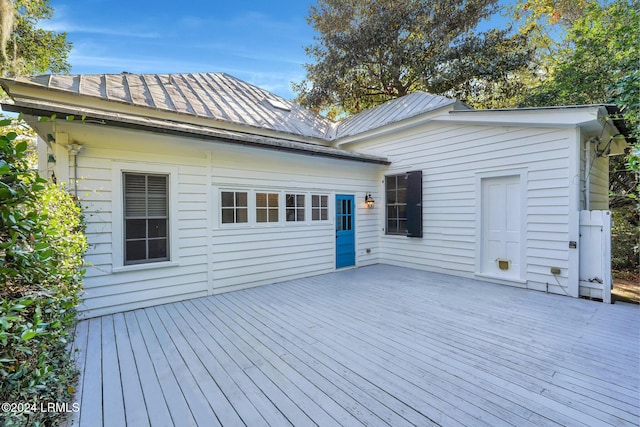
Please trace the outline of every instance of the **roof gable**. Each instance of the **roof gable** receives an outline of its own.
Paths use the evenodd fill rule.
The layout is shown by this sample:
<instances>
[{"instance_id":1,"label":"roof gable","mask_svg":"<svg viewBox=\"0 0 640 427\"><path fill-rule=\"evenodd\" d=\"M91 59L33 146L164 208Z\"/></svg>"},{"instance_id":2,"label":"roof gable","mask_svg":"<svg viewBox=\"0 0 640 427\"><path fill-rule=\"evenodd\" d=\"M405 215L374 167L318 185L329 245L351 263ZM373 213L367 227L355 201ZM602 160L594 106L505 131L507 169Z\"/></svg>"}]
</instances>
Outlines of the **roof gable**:
<instances>
[{"instance_id":1,"label":"roof gable","mask_svg":"<svg viewBox=\"0 0 640 427\"><path fill-rule=\"evenodd\" d=\"M350 117L340 122L337 127L336 135L336 139L359 134L382 127L389 124L395 123L446 107L454 105L462 108L469 109L454 99L444 97L423 92L416 92L390 101Z\"/></svg>"}]
</instances>

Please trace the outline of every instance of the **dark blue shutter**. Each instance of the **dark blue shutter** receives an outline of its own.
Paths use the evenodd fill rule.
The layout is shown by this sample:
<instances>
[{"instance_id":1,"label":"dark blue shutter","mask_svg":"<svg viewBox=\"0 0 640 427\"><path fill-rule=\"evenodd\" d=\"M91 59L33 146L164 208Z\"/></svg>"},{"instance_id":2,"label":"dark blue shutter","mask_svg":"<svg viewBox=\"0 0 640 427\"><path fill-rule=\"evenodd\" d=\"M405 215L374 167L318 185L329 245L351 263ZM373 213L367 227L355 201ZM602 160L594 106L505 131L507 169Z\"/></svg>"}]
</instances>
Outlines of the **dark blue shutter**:
<instances>
[{"instance_id":1,"label":"dark blue shutter","mask_svg":"<svg viewBox=\"0 0 640 427\"><path fill-rule=\"evenodd\" d=\"M411 171L406 174L405 178L407 181L407 194L406 192L407 211L406 215L407 221L407 237L423 238L422 221L422 171Z\"/></svg>"}]
</instances>

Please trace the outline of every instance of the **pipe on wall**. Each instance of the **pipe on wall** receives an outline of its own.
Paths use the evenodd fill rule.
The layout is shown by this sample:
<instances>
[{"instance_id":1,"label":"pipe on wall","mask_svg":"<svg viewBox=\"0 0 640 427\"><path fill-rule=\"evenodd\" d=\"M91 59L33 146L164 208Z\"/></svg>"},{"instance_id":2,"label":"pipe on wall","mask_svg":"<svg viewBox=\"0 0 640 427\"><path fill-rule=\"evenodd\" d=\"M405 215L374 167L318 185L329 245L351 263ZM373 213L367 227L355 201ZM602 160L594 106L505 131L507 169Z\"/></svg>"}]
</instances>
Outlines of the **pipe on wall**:
<instances>
[{"instance_id":1,"label":"pipe on wall","mask_svg":"<svg viewBox=\"0 0 640 427\"><path fill-rule=\"evenodd\" d=\"M74 196L77 201L78 197L78 166L77 157L83 146L78 144L73 143L66 146L69 152L73 159L73 169L74 173L73 174Z\"/></svg>"}]
</instances>

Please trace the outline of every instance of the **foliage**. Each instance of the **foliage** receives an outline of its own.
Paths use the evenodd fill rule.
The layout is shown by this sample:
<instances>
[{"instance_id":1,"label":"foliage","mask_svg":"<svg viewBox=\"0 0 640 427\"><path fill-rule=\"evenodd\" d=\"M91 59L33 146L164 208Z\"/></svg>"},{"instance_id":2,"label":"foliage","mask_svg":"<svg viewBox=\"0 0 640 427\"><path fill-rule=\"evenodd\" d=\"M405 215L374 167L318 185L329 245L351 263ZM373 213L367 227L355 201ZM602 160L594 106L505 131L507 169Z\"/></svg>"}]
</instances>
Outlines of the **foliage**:
<instances>
[{"instance_id":1,"label":"foliage","mask_svg":"<svg viewBox=\"0 0 640 427\"><path fill-rule=\"evenodd\" d=\"M613 225L611 231L613 236L611 249L612 267L614 270L625 271L638 271L638 266L640 263L640 249L639 245L640 239L640 218L637 211L633 205L628 205L612 210Z\"/></svg>"},{"instance_id":2,"label":"foliage","mask_svg":"<svg viewBox=\"0 0 640 427\"><path fill-rule=\"evenodd\" d=\"M612 103L618 105L621 115L612 119L624 118L633 138L640 139L640 32L640 4L638 0L591 1L543 0L526 0L520 2L525 27L534 33L542 28L549 28L554 25L562 27L566 32L565 38L554 40L547 34L542 34L530 39L540 54L536 58L539 69L539 80L521 100L521 106L589 104ZM640 188L638 184L638 173L640 169L640 150L638 146L626 157L610 157L610 204L616 224L612 230L612 254L614 268L638 268L638 212L634 208Z\"/></svg>"},{"instance_id":3,"label":"foliage","mask_svg":"<svg viewBox=\"0 0 640 427\"><path fill-rule=\"evenodd\" d=\"M531 89L528 95L521 102L522 106L585 104L598 103L613 103L618 105L633 137L640 140L640 72L637 67L640 62L640 2L636 0L617 0L605 4L595 1L565 2L558 0L527 0L524 5L543 4L538 11L530 14L538 19L545 13L552 15L547 20L557 17L557 21L567 27L567 33L556 53L546 60L547 75L538 86ZM612 189L615 195L634 196L637 191L637 176L632 173L640 171L639 151L637 146L629 157L626 169L618 167L613 169L618 175L626 173L630 176L612 176ZM551 7L557 4L576 7L569 10ZM620 183L628 183L626 188L620 187Z\"/></svg>"},{"instance_id":4,"label":"foliage","mask_svg":"<svg viewBox=\"0 0 640 427\"><path fill-rule=\"evenodd\" d=\"M67 72L71 69L66 57L71 49L71 44L67 39L67 33L59 33L38 28L39 21L49 19L53 16L53 9L50 5L48 0L0 0L0 44L2 55L0 55L0 74L13 76L20 75L30 75L48 72Z\"/></svg>"},{"instance_id":5,"label":"foliage","mask_svg":"<svg viewBox=\"0 0 640 427\"><path fill-rule=\"evenodd\" d=\"M62 188L48 184L29 168L25 154L28 145L26 141L16 142L18 135L13 131L0 136L0 272L0 402L34 404L38 409L41 403L61 403L71 400L76 377L68 347L75 318L75 308L79 302L82 286L83 264L82 255L86 248L82 219L78 205ZM33 411L3 413L5 425L54 425L60 413ZM0 125L8 126L8 120Z\"/></svg>"},{"instance_id":6,"label":"foliage","mask_svg":"<svg viewBox=\"0 0 640 427\"><path fill-rule=\"evenodd\" d=\"M311 6L308 21L318 34L315 44L307 47L305 52L316 61L312 64L306 64L307 80L293 86L302 104L317 110L324 110L339 107L343 112L352 113L416 91L425 91L437 94L446 94L465 99L484 87L475 81L494 83L507 80L510 73L525 66L530 58L524 47L524 36L510 35L508 30L493 30L477 33L476 28L481 21L490 17L497 9L497 0L319 0L317 6Z\"/></svg>"},{"instance_id":7,"label":"foliage","mask_svg":"<svg viewBox=\"0 0 640 427\"><path fill-rule=\"evenodd\" d=\"M640 30L637 11L632 8L629 0L618 0L605 7L593 1L583 7L584 15L568 23L566 36L552 56L545 59L545 70L540 74L546 77L540 86L533 91L523 102L524 106L551 105L576 105L590 103L605 103L615 101L614 96L621 91L616 90L616 85L637 71L639 61L638 46L640 42ZM538 62L543 63L542 59L538 58Z\"/></svg>"}]
</instances>

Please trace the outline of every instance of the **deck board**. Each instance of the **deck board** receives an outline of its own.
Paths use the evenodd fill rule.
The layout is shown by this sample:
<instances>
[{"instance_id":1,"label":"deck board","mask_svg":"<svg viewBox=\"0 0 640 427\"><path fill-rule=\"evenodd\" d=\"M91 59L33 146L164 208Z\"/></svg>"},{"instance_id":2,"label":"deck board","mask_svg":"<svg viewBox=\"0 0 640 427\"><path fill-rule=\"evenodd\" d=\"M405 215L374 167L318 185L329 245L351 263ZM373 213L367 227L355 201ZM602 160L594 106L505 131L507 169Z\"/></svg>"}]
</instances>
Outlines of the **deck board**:
<instances>
[{"instance_id":1,"label":"deck board","mask_svg":"<svg viewBox=\"0 0 640 427\"><path fill-rule=\"evenodd\" d=\"M366 331L359 328L357 332L358 335L374 336L375 345L363 340L362 352L357 355L358 359L365 358L372 361L379 367L378 374L383 370L389 371L392 375L396 375L407 380L411 384L419 386L425 376L429 375L429 381L432 385L436 384L442 392L438 398L461 404L460 396L464 396L478 408L476 412L485 411L484 418L488 418L490 424L495 425L499 420L495 418L493 414L498 414L520 425L529 425L525 419L520 418L516 420L511 413L504 411L502 407L485 398L487 394L486 390L476 389L470 392L473 387L470 383L448 375L442 376L438 375L438 368L430 373L422 368L423 362L413 366L404 358L397 357L398 352L402 353L408 347L394 344L391 348L387 348L377 331L372 330ZM243 310L244 316L251 317L250 311L260 311L259 305L253 305ZM328 342L333 334L329 332L321 341ZM336 344L338 348L344 347L349 341L341 341ZM262 310L260 319L264 320L270 314ZM350 336L350 340L359 341L358 336ZM399 364L393 360L398 359ZM382 352L380 356L375 354ZM242 310L240 304L238 308ZM408 365L412 369L407 369Z\"/></svg>"},{"instance_id":2,"label":"deck board","mask_svg":"<svg viewBox=\"0 0 640 427\"><path fill-rule=\"evenodd\" d=\"M134 312L126 312L124 318L126 323L132 350L137 370L136 374L140 383L141 389L144 396L144 401L139 401L127 402L128 405L145 405L151 426L169 426L173 425L170 413L162 391L161 386L143 338L143 333L140 329ZM152 333L150 330L144 334ZM166 381L163 377L162 381ZM99 378L96 382L100 382Z\"/></svg>"},{"instance_id":3,"label":"deck board","mask_svg":"<svg viewBox=\"0 0 640 427\"><path fill-rule=\"evenodd\" d=\"M110 373L119 373L121 369L117 349L113 319L113 317L103 317L101 325L102 343L102 370L103 386L102 405L104 421L104 425L126 425L126 420L123 396L123 387L120 381L120 375L113 375Z\"/></svg>"},{"instance_id":4,"label":"deck board","mask_svg":"<svg viewBox=\"0 0 640 427\"><path fill-rule=\"evenodd\" d=\"M91 426L103 426L102 389L102 354L101 323L101 319L89 319L87 346L83 378L83 382L81 408L79 413L80 417L79 423L80 427ZM98 377L101 381L94 381Z\"/></svg>"},{"instance_id":5,"label":"deck board","mask_svg":"<svg viewBox=\"0 0 640 427\"><path fill-rule=\"evenodd\" d=\"M80 425L181 426L238 425L257 426L310 425L377 426L443 425L504 426L610 425L631 426L640 425L640 311L637 306L621 303L611 305L508 287L456 277L382 265L377 265L171 304L81 321L75 333L76 362L81 374L76 400L82 408L73 420Z\"/></svg>"},{"instance_id":6,"label":"deck board","mask_svg":"<svg viewBox=\"0 0 640 427\"><path fill-rule=\"evenodd\" d=\"M116 344L118 351L118 358L120 362L120 369L119 376L121 383L123 400L125 404L125 420L127 424L143 427L150 425L149 416L147 410L136 363L125 319L123 314L117 314L112 316L116 337ZM106 393L111 392L104 383L103 385ZM117 376L118 373L112 372L111 375Z\"/></svg>"}]
</instances>

